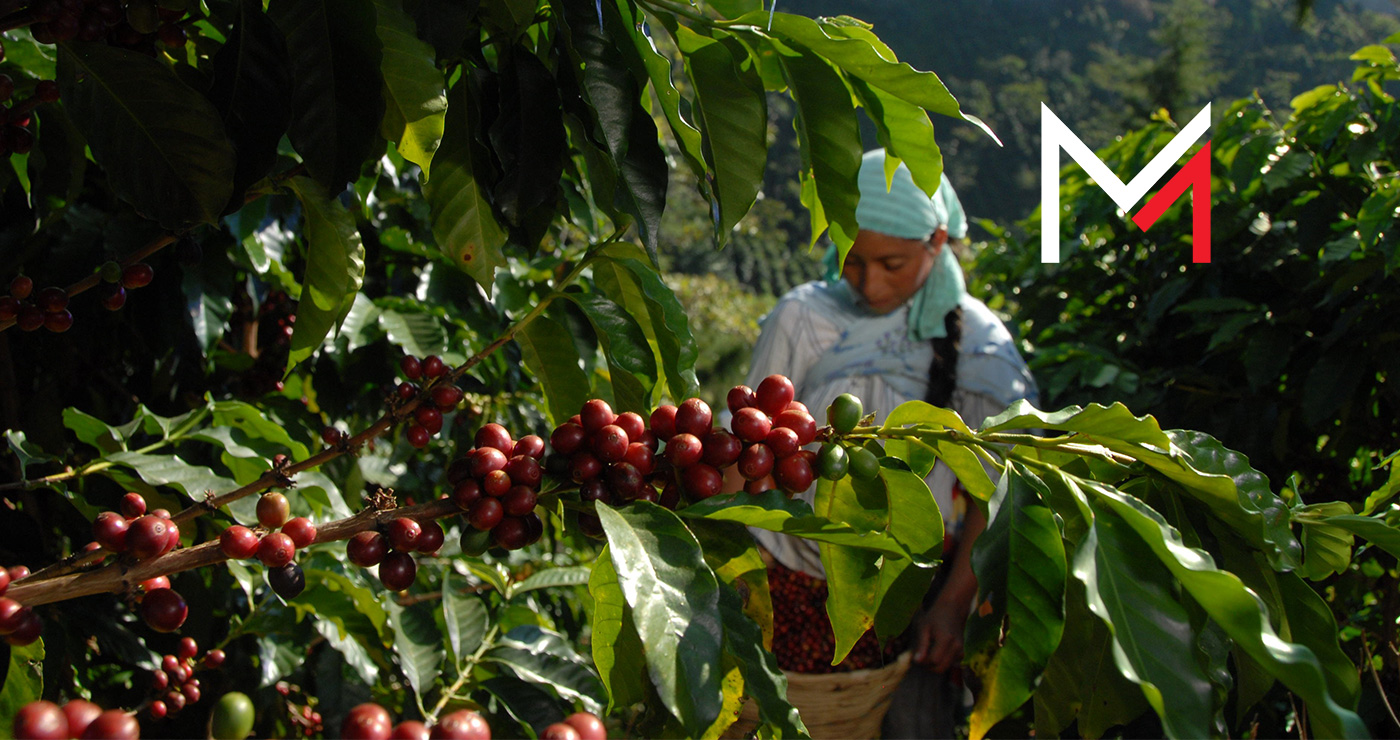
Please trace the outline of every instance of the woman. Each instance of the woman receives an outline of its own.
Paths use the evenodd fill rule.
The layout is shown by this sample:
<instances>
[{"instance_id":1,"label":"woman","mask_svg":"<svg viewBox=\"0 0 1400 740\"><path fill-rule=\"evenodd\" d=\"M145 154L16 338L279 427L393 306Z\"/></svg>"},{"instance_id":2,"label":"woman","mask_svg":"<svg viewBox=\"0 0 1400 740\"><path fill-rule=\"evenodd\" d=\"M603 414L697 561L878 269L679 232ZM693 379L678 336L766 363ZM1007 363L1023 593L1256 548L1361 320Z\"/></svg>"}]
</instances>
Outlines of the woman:
<instances>
[{"instance_id":1,"label":"woman","mask_svg":"<svg viewBox=\"0 0 1400 740\"><path fill-rule=\"evenodd\" d=\"M884 149L864 154L859 176L858 233L837 278L835 252L828 254L829 280L804 284L787 293L763 321L747 380L751 388L773 372L791 378L798 399L818 414L840 393L852 392L877 414L877 424L897 405L916 398L956 410L973 428L1021 397L1037 401L1035 385L1004 324L980 301L966 293L962 271L948 243L965 237L967 225L960 203L946 179L932 199L914 185L908 167L900 163L887 190ZM961 662L963 627L977 590L970 564L971 545L986 523L978 507L958 498L955 475L940 461L927 480L945 522L945 564L913 626L913 667L895 697L885 728L885 737L951 737L961 695L945 673ZM783 568L824 580L817 543L754 529L755 538ZM815 489L801 495L810 503Z\"/></svg>"}]
</instances>

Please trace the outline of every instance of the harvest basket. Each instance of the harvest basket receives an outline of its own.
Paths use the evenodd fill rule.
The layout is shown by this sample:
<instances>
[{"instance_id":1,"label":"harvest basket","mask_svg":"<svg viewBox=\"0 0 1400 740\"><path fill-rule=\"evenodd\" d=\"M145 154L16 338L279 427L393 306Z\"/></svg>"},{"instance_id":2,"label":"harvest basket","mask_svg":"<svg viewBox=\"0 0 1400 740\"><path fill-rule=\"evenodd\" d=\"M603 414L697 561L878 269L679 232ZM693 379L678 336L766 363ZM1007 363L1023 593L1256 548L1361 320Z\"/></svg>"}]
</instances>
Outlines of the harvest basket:
<instances>
[{"instance_id":1,"label":"harvest basket","mask_svg":"<svg viewBox=\"0 0 1400 740\"><path fill-rule=\"evenodd\" d=\"M893 693L909 669L911 653L907 651L884 667L829 674L812 674L785 672L788 682L788 699L798 710L813 740L843 740L880 737L882 722L891 704ZM731 739L743 738L759 726L759 718L756 706L751 700L743 705L738 719L722 736Z\"/></svg>"}]
</instances>

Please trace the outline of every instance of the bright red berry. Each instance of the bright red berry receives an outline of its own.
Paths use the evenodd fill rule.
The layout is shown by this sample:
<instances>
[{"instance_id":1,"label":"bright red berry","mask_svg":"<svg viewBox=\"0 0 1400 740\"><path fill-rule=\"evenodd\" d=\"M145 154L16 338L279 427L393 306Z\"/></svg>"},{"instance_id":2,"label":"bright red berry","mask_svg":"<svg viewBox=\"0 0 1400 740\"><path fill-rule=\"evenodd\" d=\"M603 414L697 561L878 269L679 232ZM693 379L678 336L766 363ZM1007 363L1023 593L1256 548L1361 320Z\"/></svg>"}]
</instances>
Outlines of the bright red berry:
<instances>
[{"instance_id":1,"label":"bright red berry","mask_svg":"<svg viewBox=\"0 0 1400 740\"><path fill-rule=\"evenodd\" d=\"M155 590L147 593L141 603L141 616L151 628L161 632L173 632L183 625L188 613L188 608L184 599L175 591L167 588Z\"/></svg>"},{"instance_id":2,"label":"bright red berry","mask_svg":"<svg viewBox=\"0 0 1400 740\"><path fill-rule=\"evenodd\" d=\"M295 517L282 526L281 531L290 537L297 549L304 549L315 542L317 535L317 530L314 524L308 519L304 517Z\"/></svg>"},{"instance_id":3,"label":"bright red berry","mask_svg":"<svg viewBox=\"0 0 1400 740\"><path fill-rule=\"evenodd\" d=\"M296 546L289 536L280 532L274 532L263 537L258 546L257 553L258 559L266 566L272 568L279 568L288 564L295 558Z\"/></svg>"},{"instance_id":4,"label":"bright red berry","mask_svg":"<svg viewBox=\"0 0 1400 740\"><path fill-rule=\"evenodd\" d=\"M230 559L241 560L252 558L256 554L259 543L259 536L248 528L241 525L234 525L224 530L220 535L220 547L223 554Z\"/></svg>"},{"instance_id":5,"label":"bright red berry","mask_svg":"<svg viewBox=\"0 0 1400 740\"><path fill-rule=\"evenodd\" d=\"M147 264L138 262L123 269L121 282L122 286L128 290L144 287L152 281L154 276L154 270Z\"/></svg>"}]
</instances>

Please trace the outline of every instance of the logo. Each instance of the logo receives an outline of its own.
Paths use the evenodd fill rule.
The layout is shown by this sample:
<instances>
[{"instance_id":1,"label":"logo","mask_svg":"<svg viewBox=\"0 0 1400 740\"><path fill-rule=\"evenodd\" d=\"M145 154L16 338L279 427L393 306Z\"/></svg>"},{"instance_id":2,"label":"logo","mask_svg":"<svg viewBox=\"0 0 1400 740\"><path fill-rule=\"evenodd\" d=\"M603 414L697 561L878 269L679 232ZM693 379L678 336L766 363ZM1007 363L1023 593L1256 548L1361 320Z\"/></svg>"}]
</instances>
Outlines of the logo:
<instances>
[{"instance_id":1,"label":"logo","mask_svg":"<svg viewBox=\"0 0 1400 740\"><path fill-rule=\"evenodd\" d=\"M1126 185L1042 102L1041 145L1042 263L1059 263L1060 204L1059 199L1059 151L1062 147L1125 213L1129 213L1148 191L1210 126L1210 109L1209 103ZM1205 144L1131 220L1146 232L1168 207L1190 187L1193 215L1193 263L1210 262L1211 223L1210 140Z\"/></svg>"}]
</instances>

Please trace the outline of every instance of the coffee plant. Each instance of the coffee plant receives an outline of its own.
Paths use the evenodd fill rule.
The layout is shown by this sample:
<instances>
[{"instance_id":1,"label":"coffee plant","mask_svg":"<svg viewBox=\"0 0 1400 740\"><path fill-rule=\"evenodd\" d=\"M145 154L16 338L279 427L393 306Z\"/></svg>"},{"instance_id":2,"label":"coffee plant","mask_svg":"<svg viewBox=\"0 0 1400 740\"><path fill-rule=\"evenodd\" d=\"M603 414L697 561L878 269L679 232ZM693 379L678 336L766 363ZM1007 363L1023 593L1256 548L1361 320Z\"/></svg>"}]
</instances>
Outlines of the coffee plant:
<instances>
[{"instance_id":1,"label":"coffee plant","mask_svg":"<svg viewBox=\"0 0 1400 740\"><path fill-rule=\"evenodd\" d=\"M1207 434L1168 429L1115 403L1046 412L1021 404L973 429L953 412L916 402L870 414L851 396L808 410L782 375L705 400L693 372L701 352L684 309L655 266L671 166L691 174L722 246L759 196L767 154L768 94L791 97L813 230L847 249L855 230L858 107L929 192L942 173L929 112L981 128L933 75L901 64L865 23L848 17L810 19L739 0L692 5L672 0L206 0L44 0L2 3L0 243L9 291L0 301L0 404L9 452L0 513L0 633L7 643L0 726L19 737L579 737L719 737L752 700L765 736L806 736L783 672L895 651L943 556L942 520L922 477L941 458L990 517L973 559L982 593L967 632L970 662L983 684L972 733L1030 713L1039 734L1097 734L1143 720L1176 737L1235 733L1275 681L1293 693L1315 735L1359 737L1358 676L1324 600L1296 575L1319 532L1347 531L1394 552L1397 473L1357 511L1294 510L1243 457ZM828 580L829 652L779 655L767 570L745 526L818 541ZM727 468L746 480L743 491L723 492Z\"/></svg>"}]
</instances>

